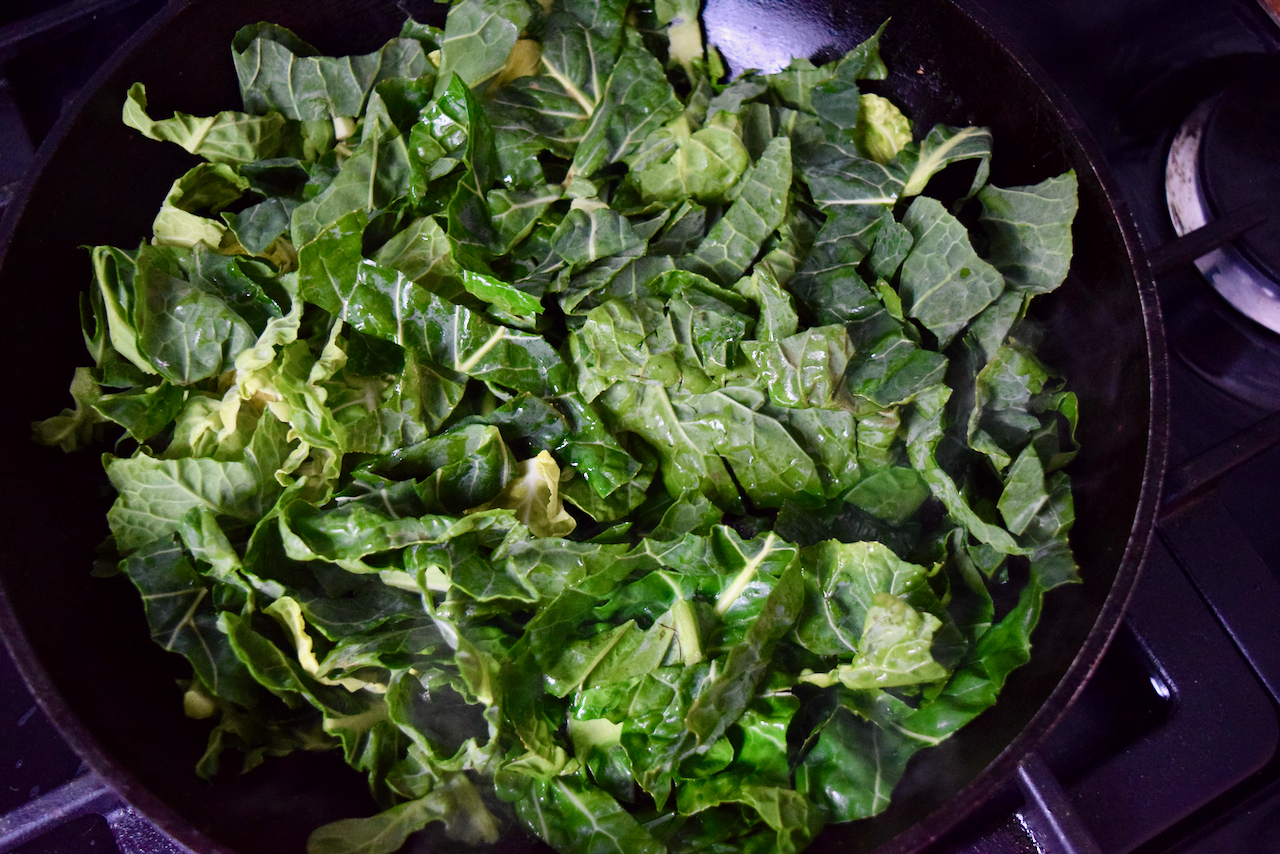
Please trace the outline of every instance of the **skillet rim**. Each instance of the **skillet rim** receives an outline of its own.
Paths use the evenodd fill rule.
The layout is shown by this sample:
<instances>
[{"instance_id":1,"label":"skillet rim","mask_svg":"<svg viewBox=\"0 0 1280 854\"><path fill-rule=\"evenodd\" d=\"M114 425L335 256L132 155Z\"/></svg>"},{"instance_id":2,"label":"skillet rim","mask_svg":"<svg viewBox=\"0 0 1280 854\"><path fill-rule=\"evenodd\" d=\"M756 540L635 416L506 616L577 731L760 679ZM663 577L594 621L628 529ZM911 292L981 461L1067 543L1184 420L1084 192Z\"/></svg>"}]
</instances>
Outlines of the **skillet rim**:
<instances>
[{"instance_id":1,"label":"skillet rim","mask_svg":"<svg viewBox=\"0 0 1280 854\"><path fill-rule=\"evenodd\" d=\"M1150 408L1142 483L1132 525L1116 575L1090 632L1051 693L1024 727L977 776L934 811L875 850L877 854L905 854L936 841L1005 785L1021 762L1045 738L1088 681L1118 629L1154 531L1168 451L1168 362L1158 296L1133 218L1115 179L1088 131L1063 94L1036 63L982 8L955 0L941 0L986 33L1040 92L1044 103L1098 183L1112 222L1118 227L1138 291L1148 359ZM198 851L227 851L137 778L126 765L110 754L76 715L47 672L25 635L6 589L0 579L0 633L32 695L73 749L106 783L177 842ZM98 90L136 51L195 1L170 0L113 54L72 99L39 148L28 173L0 223L0 268L4 265L15 229L26 209L36 181L56 155L65 136Z\"/></svg>"}]
</instances>

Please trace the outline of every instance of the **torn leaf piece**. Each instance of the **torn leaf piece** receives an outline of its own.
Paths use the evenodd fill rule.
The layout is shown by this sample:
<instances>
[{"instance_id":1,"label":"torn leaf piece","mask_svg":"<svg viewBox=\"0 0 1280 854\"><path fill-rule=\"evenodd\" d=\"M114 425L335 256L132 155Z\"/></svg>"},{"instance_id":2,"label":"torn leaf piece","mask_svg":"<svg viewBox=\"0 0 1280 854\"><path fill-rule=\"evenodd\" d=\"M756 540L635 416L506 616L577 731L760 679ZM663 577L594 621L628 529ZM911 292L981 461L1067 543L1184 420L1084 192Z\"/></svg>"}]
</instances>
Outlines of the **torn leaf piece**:
<instances>
[{"instance_id":1,"label":"torn leaf piece","mask_svg":"<svg viewBox=\"0 0 1280 854\"><path fill-rule=\"evenodd\" d=\"M576 527L576 521L564 508L560 491L561 472L559 466L549 452L543 450L535 458L520 461L516 473L496 498L467 512L497 509L515 510L516 518L538 537L565 537Z\"/></svg>"},{"instance_id":2,"label":"torn leaf piece","mask_svg":"<svg viewBox=\"0 0 1280 854\"><path fill-rule=\"evenodd\" d=\"M947 669L935 660L930 651L934 634L942 625L940 620L931 614L918 612L903 600L888 593L877 593L868 609L857 655L853 661L826 674L812 674L801 678L805 681L826 687L838 682L851 689L887 688L936 681L949 675Z\"/></svg>"}]
</instances>

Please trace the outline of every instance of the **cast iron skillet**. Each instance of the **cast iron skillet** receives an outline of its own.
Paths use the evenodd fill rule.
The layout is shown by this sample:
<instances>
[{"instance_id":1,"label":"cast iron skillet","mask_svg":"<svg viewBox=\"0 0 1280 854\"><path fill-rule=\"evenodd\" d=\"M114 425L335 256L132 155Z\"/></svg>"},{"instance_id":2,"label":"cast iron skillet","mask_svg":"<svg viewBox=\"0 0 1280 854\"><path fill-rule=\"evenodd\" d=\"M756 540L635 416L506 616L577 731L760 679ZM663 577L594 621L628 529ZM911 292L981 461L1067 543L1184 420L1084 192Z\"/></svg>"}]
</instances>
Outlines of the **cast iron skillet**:
<instances>
[{"instance_id":1,"label":"cast iron skillet","mask_svg":"<svg viewBox=\"0 0 1280 854\"><path fill-rule=\"evenodd\" d=\"M104 537L110 490L93 452L67 456L31 444L28 425L65 407L72 370L87 361L76 322L77 302L91 280L86 244L133 246L144 236L169 184L194 161L175 146L149 141L120 124L121 104L130 83L144 81L155 116L176 108L199 116L240 106L228 45L238 26L264 19L287 25L328 54L372 51L397 32L407 9L421 20L441 19L445 7L423 0L416 9L388 0L178 0L165 9L108 64L40 150L39 172L7 215L0 238L7 243L0 279L6 315L0 349L9 391L3 415L5 453L0 571L0 623L21 669L46 711L86 762L164 830L194 851L301 852L308 831L327 820L373 811L363 781L332 753L274 759L244 777L226 772L211 786L193 775L209 724L185 719L174 680L183 677L186 663L151 644L137 595L124 579L90 577L94 550ZM992 179L1003 186L1035 182L1072 166L1079 174L1081 205L1075 228L1075 259L1068 283L1040 307L1045 358L1067 376L1081 400L1080 454L1072 469L1078 518L1073 538L1085 583L1052 593L1034 640L1033 662L1012 677L999 704L938 749L919 753L885 817L825 832L813 851L918 851L989 799L1053 725L1092 672L1116 627L1150 534L1164 460L1166 377L1158 307L1130 220L1082 136L1079 123L986 20L945 0L807 0L784 5L764 0L712 0L704 16L707 28L736 66L767 66L782 53L834 57L893 17L881 44L891 75L879 88L899 99L922 131L935 122L988 124L996 135Z\"/></svg>"}]
</instances>

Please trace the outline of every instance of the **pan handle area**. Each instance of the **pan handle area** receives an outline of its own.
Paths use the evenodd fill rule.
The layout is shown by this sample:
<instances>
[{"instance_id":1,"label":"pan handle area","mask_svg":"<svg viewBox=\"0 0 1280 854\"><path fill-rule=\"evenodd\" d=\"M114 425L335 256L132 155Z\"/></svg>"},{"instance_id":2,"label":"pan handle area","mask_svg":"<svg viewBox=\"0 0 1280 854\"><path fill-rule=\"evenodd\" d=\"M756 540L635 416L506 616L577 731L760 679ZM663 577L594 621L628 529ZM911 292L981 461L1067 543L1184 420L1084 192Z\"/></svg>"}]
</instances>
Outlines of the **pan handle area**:
<instances>
[{"instance_id":1,"label":"pan handle area","mask_svg":"<svg viewBox=\"0 0 1280 854\"><path fill-rule=\"evenodd\" d=\"M0 854L6 854L73 820L94 814L103 816L121 854L192 854L189 850L165 836L123 799L96 773L86 771L63 785L29 801L16 809L0 817Z\"/></svg>"},{"instance_id":2,"label":"pan handle area","mask_svg":"<svg viewBox=\"0 0 1280 854\"><path fill-rule=\"evenodd\" d=\"M1027 803L1020 814L1038 849L1046 854L1101 854L1101 849L1077 814L1062 785L1039 753L1032 753L1018 765L1017 782Z\"/></svg>"}]
</instances>

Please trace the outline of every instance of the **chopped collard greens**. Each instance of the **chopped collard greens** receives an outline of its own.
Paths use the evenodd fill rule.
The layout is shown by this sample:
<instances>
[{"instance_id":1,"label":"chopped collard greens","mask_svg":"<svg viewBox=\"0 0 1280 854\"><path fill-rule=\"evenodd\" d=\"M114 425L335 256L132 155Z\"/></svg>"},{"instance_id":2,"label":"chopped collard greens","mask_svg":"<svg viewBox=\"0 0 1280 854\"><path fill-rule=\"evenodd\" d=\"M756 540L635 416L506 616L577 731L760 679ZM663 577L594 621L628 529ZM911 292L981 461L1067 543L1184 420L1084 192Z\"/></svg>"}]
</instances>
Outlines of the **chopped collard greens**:
<instances>
[{"instance_id":1,"label":"chopped collard greens","mask_svg":"<svg viewBox=\"0 0 1280 854\"><path fill-rule=\"evenodd\" d=\"M376 53L333 59L272 23L244 27L231 45L245 111L153 118L141 82L128 91L123 120L146 136L179 144L202 160L174 182L141 246L91 250L95 283L82 315L92 365L74 375L75 408L36 426L37 439L74 450L118 424L125 431L103 463L119 497L108 514L120 570L139 588L155 640L191 661L185 712L211 722L201 775L299 750L342 749L384 811L316 829L310 854L394 852L416 831L479 845L521 828L562 852L799 852L824 826L880 813L914 752L940 742L992 704L1010 672L1026 660L1045 591L1078 578L1067 539L1074 512L1065 466L1073 455L1076 399L1037 359L1026 306L1065 279L1077 188L1072 172L1021 188L988 184L992 136L979 127L918 128L870 82L886 77L876 35L837 61L727 79L719 52L705 46L692 0L630 6L625 0L460 0L440 29L411 20ZM967 160L959 199L924 196L934 174Z\"/></svg>"}]
</instances>

